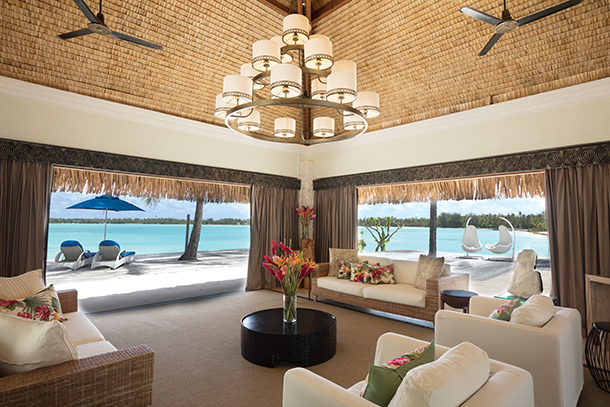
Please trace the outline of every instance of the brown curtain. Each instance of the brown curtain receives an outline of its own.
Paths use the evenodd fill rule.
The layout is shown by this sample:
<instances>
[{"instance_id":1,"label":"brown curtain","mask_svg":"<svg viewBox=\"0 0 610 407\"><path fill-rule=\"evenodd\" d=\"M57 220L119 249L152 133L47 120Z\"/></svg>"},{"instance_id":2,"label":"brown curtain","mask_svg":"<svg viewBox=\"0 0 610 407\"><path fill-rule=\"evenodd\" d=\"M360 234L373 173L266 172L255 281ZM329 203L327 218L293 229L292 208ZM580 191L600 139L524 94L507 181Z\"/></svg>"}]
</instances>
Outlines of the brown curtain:
<instances>
[{"instance_id":1,"label":"brown curtain","mask_svg":"<svg viewBox=\"0 0 610 407\"><path fill-rule=\"evenodd\" d=\"M298 220L295 210L298 206L298 190L254 186L252 190L251 203L251 219L250 244L246 290L248 291L267 288L273 288L277 286L276 279L262 267L263 256L271 253L271 241L286 241L286 245L291 241L293 249L299 249Z\"/></svg>"},{"instance_id":2,"label":"brown curtain","mask_svg":"<svg viewBox=\"0 0 610 407\"><path fill-rule=\"evenodd\" d=\"M610 277L610 165L590 166L549 170L545 172L547 218L552 272L552 294L558 297L561 306L575 308L580 312L584 327L586 318L585 281L585 273Z\"/></svg>"},{"instance_id":3,"label":"brown curtain","mask_svg":"<svg viewBox=\"0 0 610 407\"><path fill-rule=\"evenodd\" d=\"M8 277L15 276L39 268L46 269L46 257L47 235L52 169L51 165L10 160L0 160L0 277Z\"/></svg>"},{"instance_id":4,"label":"brown curtain","mask_svg":"<svg viewBox=\"0 0 610 407\"><path fill-rule=\"evenodd\" d=\"M329 248L353 249L357 249L357 222L358 200L357 189L353 187L342 188L319 190L315 192L315 211L316 215L314 231L316 245L315 250L315 255L318 262L329 262Z\"/></svg>"}]
</instances>

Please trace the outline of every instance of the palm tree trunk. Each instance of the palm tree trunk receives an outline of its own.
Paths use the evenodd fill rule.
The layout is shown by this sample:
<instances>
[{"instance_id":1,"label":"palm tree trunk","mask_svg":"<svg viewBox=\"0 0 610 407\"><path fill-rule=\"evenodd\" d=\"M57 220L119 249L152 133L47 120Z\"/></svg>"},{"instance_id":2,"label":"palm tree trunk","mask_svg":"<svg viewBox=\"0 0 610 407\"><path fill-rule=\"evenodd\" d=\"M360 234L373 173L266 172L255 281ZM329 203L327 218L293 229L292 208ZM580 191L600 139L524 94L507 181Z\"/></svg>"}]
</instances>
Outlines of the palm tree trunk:
<instances>
[{"instance_id":1,"label":"palm tree trunk","mask_svg":"<svg viewBox=\"0 0 610 407\"><path fill-rule=\"evenodd\" d=\"M437 245L437 201L433 199L430 203L430 229L429 236L430 236L429 243L429 250L428 257L436 257Z\"/></svg>"},{"instance_id":2,"label":"palm tree trunk","mask_svg":"<svg viewBox=\"0 0 610 407\"><path fill-rule=\"evenodd\" d=\"M204 202L204 198L198 198L196 204L196 209L195 216L193 222L193 226L190 237L188 245L183 255L178 260L197 260L197 254L201 231Z\"/></svg>"}]
</instances>

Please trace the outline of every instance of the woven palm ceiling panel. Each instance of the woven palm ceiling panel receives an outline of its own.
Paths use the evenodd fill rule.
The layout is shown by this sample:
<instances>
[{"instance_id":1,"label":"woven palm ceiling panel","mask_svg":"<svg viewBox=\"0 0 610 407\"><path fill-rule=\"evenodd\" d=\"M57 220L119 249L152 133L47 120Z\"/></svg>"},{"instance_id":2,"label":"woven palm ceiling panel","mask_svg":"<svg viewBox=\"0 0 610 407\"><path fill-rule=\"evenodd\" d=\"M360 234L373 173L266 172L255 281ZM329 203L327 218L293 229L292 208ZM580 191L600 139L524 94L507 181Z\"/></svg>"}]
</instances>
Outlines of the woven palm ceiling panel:
<instances>
[{"instance_id":1,"label":"woven palm ceiling panel","mask_svg":"<svg viewBox=\"0 0 610 407\"><path fill-rule=\"evenodd\" d=\"M477 56L493 33L493 27L460 13L460 7L467 6L497 17L502 15L502 0L425 1L351 0L333 8L335 2L313 0L311 9L334 8L312 23L313 33L325 34L332 40L335 59L349 59L358 63L358 89L380 93L382 115L370 121L369 132L587 82L610 76L610 0L590 0L505 34L485 57ZM223 76L239 73L240 65L250 60L252 42L281 34L283 13L261 1L155 0L104 0L103 7L106 23L111 29L162 45L163 50L154 50L105 36L91 35L63 41L58 35L86 27L87 20L72 0L3 0L0 21L0 75L80 94L216 125L225 124L213 114L216 95L221 93ZM559 0L510 0L506 2L514 20L563 2ZM294 10L294 2L275 0L275 4ZM263 118L265 134L272 134L273 124ZM97 14L99 3L85 0L90 9Z\"/></svg>"}]
</instances>

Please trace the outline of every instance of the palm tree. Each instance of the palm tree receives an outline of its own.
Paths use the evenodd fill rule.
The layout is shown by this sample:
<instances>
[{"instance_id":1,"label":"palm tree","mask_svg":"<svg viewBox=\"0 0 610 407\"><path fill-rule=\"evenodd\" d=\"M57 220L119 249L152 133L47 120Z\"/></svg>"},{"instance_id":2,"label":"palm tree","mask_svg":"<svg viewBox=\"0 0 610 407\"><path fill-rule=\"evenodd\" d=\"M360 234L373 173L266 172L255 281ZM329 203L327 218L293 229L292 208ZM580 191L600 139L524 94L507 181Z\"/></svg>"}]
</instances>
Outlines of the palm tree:
<instances>
[{"instance_id":1,"label":"palm tree","mask_svg":"<svg viewBox=\"0 0 610 407\"><path fill-rule=\"evenodd\" d=\"M196 206L195 217L193 221L193 226L190 237L189 242L185 251L179 260L197 260L198 245L200 238L202 223L203 208L205 203L204 198L199 197L196 202Z\"/></svg>"},{"instance_id":2,"label":"palm tree","mask_svg":"<svg viewBox=\"0 0 610 407\"><path fill-rule=\"evenodd\" d=\"M430 200L430 215L429 250L428 257L436 257L437 243L437 200Z\"/></svg>"}]
</instances>

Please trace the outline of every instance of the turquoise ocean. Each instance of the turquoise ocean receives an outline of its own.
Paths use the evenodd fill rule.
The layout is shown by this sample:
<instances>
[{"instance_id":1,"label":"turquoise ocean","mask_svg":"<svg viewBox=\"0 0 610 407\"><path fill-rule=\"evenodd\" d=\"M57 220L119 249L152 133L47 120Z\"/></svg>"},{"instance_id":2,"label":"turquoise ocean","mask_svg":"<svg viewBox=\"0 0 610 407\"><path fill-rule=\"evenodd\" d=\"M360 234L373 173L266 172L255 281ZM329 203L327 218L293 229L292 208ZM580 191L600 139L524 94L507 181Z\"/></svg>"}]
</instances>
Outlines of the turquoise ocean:
<instances>
[{"instance_id":1,"label":"turquoise ocean","mask_svg":"<svg viewBox=\"0 0 610 407\"><path fill-rule=\"evenodd\" d=\"M118 241L122 249L142 254L176 253L185 251L186 225L178 225L108 224L107 229L107 239ZM78 240L86 250L96 251L104 235L104 224L49 224L48 249L48 260L52 260L59 251L61 243L65 240ZM203 225L200 238L199 251L229 250L236 249L248 249L250 242L250 225ZM428 251L429 239L429 228L409 227L399 230L391 239L385 250L405 250ZM517 231L516 236L515 255L524 249L534 249L540 257L549 257L548 240L547 236ZM437 252L443 252L464 254L460 247L464 229L449 229L439 228L437 232ZM498 230L478 229L479 240L483 245L496 243L498 239ZM367 244L365 251L374 252L376 245L374 239L365 228L360 227L358 231L364 231L364 239ZM479 255L493 255L484 248ZM363 238L360 233L358 239Z\"/></svg>"}]
</instances>

